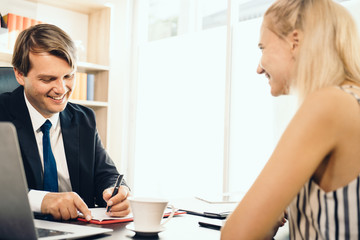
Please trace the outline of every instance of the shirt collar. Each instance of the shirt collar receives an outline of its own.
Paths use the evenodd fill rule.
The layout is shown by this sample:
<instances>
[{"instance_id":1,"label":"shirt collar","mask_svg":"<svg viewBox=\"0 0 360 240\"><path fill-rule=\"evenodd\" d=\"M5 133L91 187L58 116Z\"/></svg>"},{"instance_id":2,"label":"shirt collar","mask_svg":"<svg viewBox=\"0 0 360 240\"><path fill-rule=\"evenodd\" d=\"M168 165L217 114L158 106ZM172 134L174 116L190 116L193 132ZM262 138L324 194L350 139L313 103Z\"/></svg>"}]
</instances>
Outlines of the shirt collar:
<instances>
[{"instance_id":1,"label":"shirt collar","mask_svg":"<svg viewBox=\"0 0 360 240\"><path fill-rule=\"evenodd\" d=\"M57 126L59 118L59 113L56 113L49 118L44 118L32 105L28 100L24 90L24 96L26 104L28 109L32 124L33 128L33 129L35 133L40 131L40 127L44 124L47 119L52 123L53 129Z\"/></svg>"}]
</instances>

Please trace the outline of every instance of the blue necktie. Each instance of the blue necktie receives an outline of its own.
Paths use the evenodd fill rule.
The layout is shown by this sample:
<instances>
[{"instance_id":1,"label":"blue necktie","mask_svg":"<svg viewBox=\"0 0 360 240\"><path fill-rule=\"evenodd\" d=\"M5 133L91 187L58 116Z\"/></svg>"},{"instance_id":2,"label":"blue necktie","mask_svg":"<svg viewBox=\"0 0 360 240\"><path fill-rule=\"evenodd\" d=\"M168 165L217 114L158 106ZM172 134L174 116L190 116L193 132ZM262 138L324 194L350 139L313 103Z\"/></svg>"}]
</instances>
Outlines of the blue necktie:
<instances>
[{"instance_id":1,"label":"blue necktie","mask_svg":"<svg viewBox=\"0 0 360 240\"><path fill-rule=\"evenodd\" d=\"M44 190L47 191L54 192L58 192L58 184L57 169L55 159L51 148L49 131L52 125L50 121L46 119L46 122L41 126L41 130L43 133L43 151L44 171L43 180L44 186Z\"/></svg>"}]
</instances>

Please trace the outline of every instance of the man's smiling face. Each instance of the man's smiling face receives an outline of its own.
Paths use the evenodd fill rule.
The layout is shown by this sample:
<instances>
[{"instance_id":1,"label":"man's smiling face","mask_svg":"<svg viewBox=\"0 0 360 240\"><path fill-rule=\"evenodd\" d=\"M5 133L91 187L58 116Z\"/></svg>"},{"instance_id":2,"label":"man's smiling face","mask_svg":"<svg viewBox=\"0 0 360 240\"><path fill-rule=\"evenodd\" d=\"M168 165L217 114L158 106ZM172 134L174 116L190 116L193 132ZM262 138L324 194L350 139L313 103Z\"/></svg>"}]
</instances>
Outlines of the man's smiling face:
<instances>
[{"instance_id":1,"label":"man's smiling face","mask_svg":"<svg viewBox=\"0 0 360 240\"><path fill-rule=\"evenodd\" d=\"M29 56L31 65L30 70L26 77L15 69L18 82L24 86L25 95L34 108L46 118L50 117L54 114L63 111L65 108L74 86L75 82L75 70L63 59L45 52L43 53L34 53L30 52Z\"/></svg>"}]
</instances>

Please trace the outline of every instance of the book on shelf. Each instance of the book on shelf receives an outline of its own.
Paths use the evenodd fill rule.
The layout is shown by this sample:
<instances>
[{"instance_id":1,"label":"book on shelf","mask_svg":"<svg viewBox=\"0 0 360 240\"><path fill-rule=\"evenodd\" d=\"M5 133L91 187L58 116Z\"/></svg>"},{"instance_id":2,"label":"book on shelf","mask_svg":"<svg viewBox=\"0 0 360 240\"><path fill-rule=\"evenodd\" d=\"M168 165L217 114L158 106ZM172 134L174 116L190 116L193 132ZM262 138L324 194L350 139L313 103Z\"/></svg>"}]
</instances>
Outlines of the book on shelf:
<instances>
[{"instance_id":1,"label":"book on shelf","mask_svg":"<svg viewBox=\"0 0 360 240\"><path fill-rule=\"evenodd\" d=\"M1 13L0 14L0 27L3 28L7 28L7 26Z\"/></svg>"},{"instance_id":2,"label":"book on shelf","mask_svg":"<svg viewBox=\"0 0 360 240\"><path fill-rule=\"evenodd\" d=\"M8 40L7 48L11 50L12 50L15 44L15 42L20 32L31 26L38 24L43 22L37 20L22 16L11 13L7 13L3 18L5 25L7 26Z\"/></svg>"},{"instance_id":3,"label":"book on shelf","mask_svg":"<svg viewBox=\"0 0 360 240\"><path fill-rule=\"evenodd\" d=\"M17 37L16 30L16 15L11 13L8 13L8 14L4 16L5 23L7 24L8 30L8 44L7 48L11 50L13 47L15 43Z\"/></svg>"},{"instance_id":4,"label":"book on shelf","mask_svg":"<svg viewBox=\"0 0 360 240\"><path fill-rule=\"evenodd\" d=\"M95 76L96 75L88 73L90 74L87 74L87 100L92 101L94 101L94 94L95 80Z\"/></svg>"},{"instance_id":5,"label":"book on shelf","mask_svg":"<svg viewBox=\"0 0 360 240\"><path fill-rule=\"evenodd\" d=\"M78 72L76 72L75 75L75 82L74 86L72 90L72 94L70 98L70 99L77 100L79 99L79 81L80 83L79 76L80 76Z\"/></svg>"},{"instance_id":6,"label":"book on shelf","mask_svg":"<svg viewBox=\"0 0 360 240\"><path fill-rule=\"evenodd\" d=\"M87 100L87 73L77 72L75 74L75 83L72 95L71 95L70 99L77 100Z\"/></svg>"},{"instance_id":7,"label":"book on shelf","mask_svg":"<svg viewBox=\"0 0 360 240\"><path fill-rule=\"evenodd\" d=\"M87 100L87 73L78 73L80 74L79 95L79 100Z\"/></svg>"},{"instance_id":8,"label":"book on shelf","mask_svg":"<svg viewBox=\"0 0 360 240\"><path fill-rule=\"evenodd\" d=\"M16 21L15 19L16 23L15 22L16 27L15 30L17 35L19 35L19 34L23 29L23 19L24 17L19 15L15 15L16 17Z\"/></svg>"},{"instance_id":9,"label":"book on shelf","mask_svg":"<svg viewBox=\"0 0 360 240\"><path fill-rule=\"evenodd\" d=\"M31 25L32 27L31 23L31 19L27 17L23 17L23 30L24 30L30 27Z\"/></svg>"},{"instance_id":10,"label":"book on shelf","mask_svg":"<svg viewBox=\"0 0 360 240\"><path fill-rule=\"evenodd\" d=\"M7 26L0 12L0 49L7 49L8 47L8 31Z\"/></svg>"},{"instance_id":11,"label":"book on shelf","mask_svg":"<svg viewBox=\"0 0 360 240\"><path fill-rule=\"evenodd\" d=\"M38 23L38 21L34 19L30 19L31 23L31 26L37 25Z\"/></svg>"}]
</instances>

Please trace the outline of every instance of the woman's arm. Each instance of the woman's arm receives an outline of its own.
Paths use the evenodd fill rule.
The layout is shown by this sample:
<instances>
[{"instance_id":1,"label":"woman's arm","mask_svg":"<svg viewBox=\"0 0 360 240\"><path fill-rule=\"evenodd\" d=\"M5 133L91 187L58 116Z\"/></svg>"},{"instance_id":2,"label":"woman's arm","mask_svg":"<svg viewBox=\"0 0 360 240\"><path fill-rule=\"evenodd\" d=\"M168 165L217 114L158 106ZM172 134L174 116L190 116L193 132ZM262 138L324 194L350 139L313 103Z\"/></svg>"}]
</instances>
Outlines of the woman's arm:
<instances>
[{"instance_id":1,"label":"woman's arm","mask_svg":"<svg viewBox=\"0 0 360 240\"><path fill-rule=\"evenodd\" d=\"M326 88L310 95L303 103L285 131L272 155L262 171L248 192L228 219L222 230L222 239L264 239L276 224L278 218L287 207L299 191L304 184L308 181L324 158L336 148L338 134L341 130L341 123L338 117L343 108L343 95L339 94L339 90L334 88Z\"/></svg>"}]
</instances>

